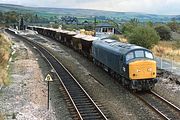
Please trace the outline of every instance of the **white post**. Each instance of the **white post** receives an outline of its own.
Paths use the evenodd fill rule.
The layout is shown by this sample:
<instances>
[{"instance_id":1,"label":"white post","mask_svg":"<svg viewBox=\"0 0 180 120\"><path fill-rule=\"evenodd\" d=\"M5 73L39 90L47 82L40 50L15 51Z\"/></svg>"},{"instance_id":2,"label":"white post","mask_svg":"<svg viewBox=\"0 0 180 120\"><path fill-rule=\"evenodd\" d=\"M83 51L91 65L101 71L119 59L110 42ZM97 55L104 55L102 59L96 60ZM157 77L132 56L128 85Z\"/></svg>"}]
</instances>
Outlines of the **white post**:
<instances>
[{"instance_id":1,"label":"white post","mask_svg":"<svg viewBox=\"0 0 180 120\"><path fill-rule=\"evenodd\" d=\"M171 68L173 73L173 60L172 58L172 63Z\"/></svg>"},{"instance_id":2,"label":"white post","mask_svg":"<svg viewBox=\"0 0 180 120\"><path fill-rule=\"evenodd\" d=\"M162 70L162 56L160 59L160 67Z\"/></svg>"}]
</instances>

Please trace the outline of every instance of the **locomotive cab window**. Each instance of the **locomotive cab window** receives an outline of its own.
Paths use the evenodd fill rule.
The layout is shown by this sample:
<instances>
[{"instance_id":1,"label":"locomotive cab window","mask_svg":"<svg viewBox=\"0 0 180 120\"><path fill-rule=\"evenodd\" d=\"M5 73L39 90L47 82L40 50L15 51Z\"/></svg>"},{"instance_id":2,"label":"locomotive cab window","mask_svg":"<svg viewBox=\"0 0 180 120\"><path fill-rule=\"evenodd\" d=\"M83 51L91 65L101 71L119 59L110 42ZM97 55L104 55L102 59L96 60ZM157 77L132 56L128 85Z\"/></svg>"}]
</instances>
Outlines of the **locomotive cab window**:
<instances>
[{"instance_id":1,"label":"locomotive cab window","mask_svg":"<svg viewBox=\"0 0 180 120\"><path fill-rule=\"evenodd\" d=\"M144 51L142 50L138 50L136 51L135 52L135 57L138 58L144 58Z\"/></svg>"},{"instance_id":2,"label":"locomotive cab window","mask_svg":"<svg viewBox=\"0 0 180 120\"><path fill-rule=\"evenodd\" d=\"M128 61L132 59L134 59L134 54L135 53L131 52L127 54L126 57L126 61Z\"/></svg>"},{"instance_id":3,"label":"locomotive cab window","mask_svg":"<svg viewBox=\"0 0 180 120\"><path fill-rule=\"evenodd\" d=\"M152 54L153 53L151 53L147 51L145 51L145 57L151 59L153 59L154 58Z\"/></svg>"}]
</instances>

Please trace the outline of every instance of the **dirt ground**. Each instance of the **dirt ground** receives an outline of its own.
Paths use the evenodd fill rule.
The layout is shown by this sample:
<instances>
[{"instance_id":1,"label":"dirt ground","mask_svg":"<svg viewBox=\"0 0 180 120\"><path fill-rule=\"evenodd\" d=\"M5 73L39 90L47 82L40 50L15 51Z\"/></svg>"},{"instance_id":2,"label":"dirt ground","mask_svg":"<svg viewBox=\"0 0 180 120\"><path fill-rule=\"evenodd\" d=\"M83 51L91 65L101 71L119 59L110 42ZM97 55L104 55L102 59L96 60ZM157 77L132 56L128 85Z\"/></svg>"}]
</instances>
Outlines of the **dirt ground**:
<instances>
[{"instance_id":1,"label":"dirt ground","mask_svg":"<svg viewBox=\"0 0 180 120\"><path fill-rule=\"evenodd\" d=\"M38 62L38 56L31 51L23 42L18 40L14 38L13 41L13 50L15 53L12 57L10 63L9 61L10 69L9 71L11 83L7 86L2 88L0 92L0 119L3 120L10 120L14 119L19 120L54 120L56 119L54 110L52 109L48 110L47 107L47 86L46 82L43 81L44 77L41 69ZM47 70L47 67L46 69L43 70Z\"/></svg>"}]
</instances>

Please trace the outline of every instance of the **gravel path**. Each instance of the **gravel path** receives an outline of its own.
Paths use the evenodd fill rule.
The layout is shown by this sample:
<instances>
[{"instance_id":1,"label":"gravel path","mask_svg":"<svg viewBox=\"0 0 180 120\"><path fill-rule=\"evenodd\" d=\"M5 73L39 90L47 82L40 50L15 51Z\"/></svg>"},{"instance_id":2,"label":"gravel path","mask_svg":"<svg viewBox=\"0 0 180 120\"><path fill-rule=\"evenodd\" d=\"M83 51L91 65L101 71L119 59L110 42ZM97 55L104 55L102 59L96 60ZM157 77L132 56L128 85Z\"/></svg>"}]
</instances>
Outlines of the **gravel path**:
<instances>
[{"instance_id":1,"label":"gravel path","mask_svg":"<svg viewBox=\"0 0 180 120\"><path fill-rule=\"evenodd\" d=\"M71 120L70 114L69 113L67 109L62 95L60 92L59 87L59 83L58 79L54 78L54 82L50 83L50 108L48 111L47 106L47 83L43 81L45 76L51 69L51 68L39 54L36 50L32 49L29 48L27 44L25 44L21 41L11 36L9 36L13 41L13 49L15 52L9 64L10 66L10 70L9 70L11 82L9 86L3 87L1 91L0 92L0 120L4 119L5 120L10 120L14 119L19 120Z\"/></svg>"}]
</instances>

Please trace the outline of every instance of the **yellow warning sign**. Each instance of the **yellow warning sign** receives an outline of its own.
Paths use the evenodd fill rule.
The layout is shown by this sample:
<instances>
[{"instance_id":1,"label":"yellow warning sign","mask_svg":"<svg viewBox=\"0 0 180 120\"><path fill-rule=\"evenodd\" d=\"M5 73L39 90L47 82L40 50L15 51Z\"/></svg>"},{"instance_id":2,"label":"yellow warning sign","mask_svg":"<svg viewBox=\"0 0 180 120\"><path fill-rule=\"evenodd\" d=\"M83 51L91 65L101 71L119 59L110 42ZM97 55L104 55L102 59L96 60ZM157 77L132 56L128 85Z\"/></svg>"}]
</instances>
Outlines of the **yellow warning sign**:
<instances>
[{"instance_id":1,"label":"yellow warning sign","mask_svg":"<svg viewBox=\"0 0 180 120\"><path fill-rule=\"evenodd\" d=\"M53 81L52 76L51 78L50 74L47 74L46 79L45 77L45 81Z\"/></svg>"}]
</instances>

